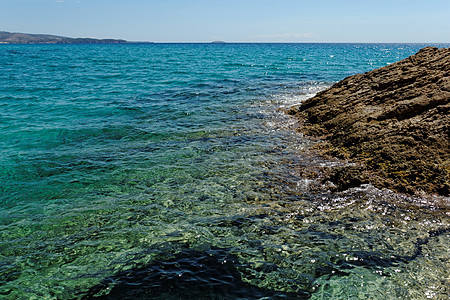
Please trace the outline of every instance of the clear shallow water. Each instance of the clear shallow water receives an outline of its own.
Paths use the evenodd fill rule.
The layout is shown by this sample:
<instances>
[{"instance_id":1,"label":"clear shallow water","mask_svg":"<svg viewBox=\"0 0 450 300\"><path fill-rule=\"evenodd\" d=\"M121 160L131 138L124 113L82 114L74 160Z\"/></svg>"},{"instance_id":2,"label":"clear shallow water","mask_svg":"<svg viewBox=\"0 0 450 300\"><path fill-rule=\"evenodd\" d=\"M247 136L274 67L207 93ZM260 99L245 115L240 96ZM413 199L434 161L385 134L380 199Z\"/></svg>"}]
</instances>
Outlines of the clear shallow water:
<instances>
[{"instance_id":1,"label":"clear shallow water","mask_svg":"<svg viewBox=\"0 0 450 300\"><path fill-rule=\"evenodd\" d=\"M377 190L369 186L339 193L310 187L312 183L300 174L328 163L308 150L315 143L293 132L293 122L280 109L296 104L349 75L363 72L397 61L414 53L425 45L245 44L154 44L150 45L0 45L0 297L12 299L64 299L102 297L113 299L133 298L168 299L273 299L289 298L336 299L377 299L380 294L389 299L447 299L449 293L449 225L448 198L413 198Z\"/></svg>"}]
</instances>

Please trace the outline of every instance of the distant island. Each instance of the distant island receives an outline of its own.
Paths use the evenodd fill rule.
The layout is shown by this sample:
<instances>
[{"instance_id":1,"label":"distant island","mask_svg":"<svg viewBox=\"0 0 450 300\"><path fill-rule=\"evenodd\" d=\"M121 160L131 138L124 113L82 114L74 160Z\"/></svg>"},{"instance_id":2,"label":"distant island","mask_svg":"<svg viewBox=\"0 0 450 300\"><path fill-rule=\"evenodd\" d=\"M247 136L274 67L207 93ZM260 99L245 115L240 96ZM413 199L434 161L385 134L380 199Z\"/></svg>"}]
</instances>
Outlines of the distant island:
<instances>
[{"instance_id":1,"label":"distant island","mask_svg":"<svg viewBox=\"0 0 450 300\"><path fill-rule=\"evenodd\" d=\"M2 31L0 31L0 44L116 44L131 43L135 43L120 39L106 39L84 38L73 38L61 36L45 34L37 34L17 33L13 33Z\"/></svg>"}]
</instances>

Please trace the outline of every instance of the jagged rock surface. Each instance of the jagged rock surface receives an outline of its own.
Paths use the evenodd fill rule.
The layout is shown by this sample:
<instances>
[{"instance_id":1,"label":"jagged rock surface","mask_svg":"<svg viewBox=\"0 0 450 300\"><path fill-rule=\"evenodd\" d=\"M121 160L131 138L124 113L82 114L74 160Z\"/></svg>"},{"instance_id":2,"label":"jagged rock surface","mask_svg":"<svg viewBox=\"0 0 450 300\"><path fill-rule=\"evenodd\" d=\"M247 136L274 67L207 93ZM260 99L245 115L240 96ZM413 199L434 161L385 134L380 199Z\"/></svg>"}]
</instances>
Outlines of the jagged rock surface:
<instances>
[{"instance_id":1,"label":"jagged rock surface","mask_svg":"<svg viewBox=\"0 0 450 300\"><path fill-rule=\"evenodd\" d=\"M292 108L290 113L298 117L300 121L300 130L309 135L322 137L329 142L328 151L361 163L362 167L358 173L366 179L356 178L360 183L367 180L380 187L387 187L398 191L411 193L418 192L435 193L448 196L450 189L449 179L450 175L449 129L450 125L450 49L442 49L427 47L406 59L379 69L349 77L304 102L298 107Z\"/></svg>"}]
</instances>

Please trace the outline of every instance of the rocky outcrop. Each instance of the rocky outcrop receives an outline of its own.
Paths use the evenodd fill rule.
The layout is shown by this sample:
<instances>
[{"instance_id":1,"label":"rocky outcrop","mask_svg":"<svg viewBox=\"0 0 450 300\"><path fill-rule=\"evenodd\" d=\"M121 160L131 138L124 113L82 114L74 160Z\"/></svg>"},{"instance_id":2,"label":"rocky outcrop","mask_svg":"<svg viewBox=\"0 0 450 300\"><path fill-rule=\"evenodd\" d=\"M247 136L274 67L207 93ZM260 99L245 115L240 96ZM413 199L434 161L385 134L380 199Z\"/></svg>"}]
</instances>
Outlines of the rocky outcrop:
<instances>
[{"instance_id":1,"label":"rocky outcrop","mask_svg":"<svg viewBox=\"0 0 450 300\"><path fill-rule=\"evenodd\" d=\"M358 162L359 166L356 171L354 166L347 170L338 169L330 177L337 181L343 176L346 182L371 182L377 186L410 193L418 192L435 193L448 196L450 189L449 179L450 175L449 129L450 125L450 49L442 49L427 47L410 57L396 63L369 72L348 77L330 88L307 100L299 106L291 109L290 114L295 115L300 121L300 130L306 134L324 138L327 142L326 152Z\"/></svg>"}]
</instances>

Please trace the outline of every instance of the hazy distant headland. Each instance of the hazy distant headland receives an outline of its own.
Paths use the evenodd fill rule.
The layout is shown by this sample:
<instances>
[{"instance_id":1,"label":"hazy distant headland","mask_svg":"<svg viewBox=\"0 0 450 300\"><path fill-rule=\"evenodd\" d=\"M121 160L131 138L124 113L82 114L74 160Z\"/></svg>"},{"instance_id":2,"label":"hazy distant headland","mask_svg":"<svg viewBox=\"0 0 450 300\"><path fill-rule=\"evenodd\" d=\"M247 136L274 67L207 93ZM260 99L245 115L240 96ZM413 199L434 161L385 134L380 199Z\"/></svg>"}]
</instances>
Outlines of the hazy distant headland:
<instances>
[{"instance_id":1,"label":"hazy distant headland","mask_svg":"<svg viewBox=\"0 0 450 300\"><path fill-rule=\"evenodd\" d=\"M45 34L37 34L17 33L13 33L2 31L0 31L0 44L114 44L133 43L137 43L119 39L106 39L84 38L73 38L61 36ZM138 42L141 43L150 43L148 42Z\"/></svg>"}]
</instances>

